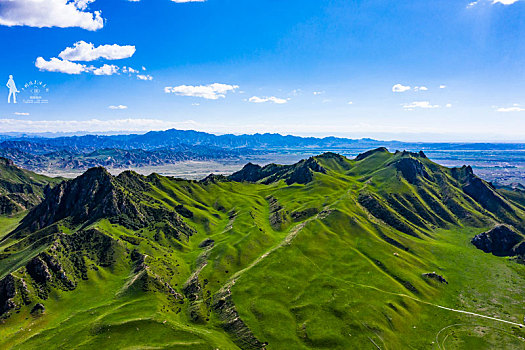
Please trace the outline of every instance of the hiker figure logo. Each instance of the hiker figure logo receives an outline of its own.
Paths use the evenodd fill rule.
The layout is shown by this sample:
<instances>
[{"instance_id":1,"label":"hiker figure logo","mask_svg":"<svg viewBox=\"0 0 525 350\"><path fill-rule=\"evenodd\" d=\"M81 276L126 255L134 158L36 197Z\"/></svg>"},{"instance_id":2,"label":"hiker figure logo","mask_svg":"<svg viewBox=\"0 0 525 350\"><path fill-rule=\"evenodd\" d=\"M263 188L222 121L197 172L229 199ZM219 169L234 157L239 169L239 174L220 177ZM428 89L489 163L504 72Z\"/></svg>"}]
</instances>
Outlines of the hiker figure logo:
<instances>
[{"instance_id":1,"label":"hiker figure logo","mask_svg":"<svg viewBox=\"0 0 525 350\"><path fill-rule=\"evenodd\" d=\"M8 100L9 105L10 104L12 99L13 102L12 103L16 104L17 103L16 98L16 94L20 92L17 88L12 75L9 75L9 78L7 83L6 86L9 89Z\"/></svg>"}]
</instances>

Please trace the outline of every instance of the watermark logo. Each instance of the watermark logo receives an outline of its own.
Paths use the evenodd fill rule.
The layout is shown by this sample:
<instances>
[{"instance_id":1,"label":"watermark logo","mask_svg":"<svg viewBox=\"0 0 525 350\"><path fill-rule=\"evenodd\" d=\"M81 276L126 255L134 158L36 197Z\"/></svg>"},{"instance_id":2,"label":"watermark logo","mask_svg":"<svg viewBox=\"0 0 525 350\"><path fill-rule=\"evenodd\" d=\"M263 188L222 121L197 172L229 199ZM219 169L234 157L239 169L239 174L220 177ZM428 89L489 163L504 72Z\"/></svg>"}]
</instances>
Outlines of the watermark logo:
<instances>
[{"instance_id":1,"label":"watermark logo","mask_svg":"<svg viewBox=\"0 0 525 350\"><path fill-rule=\"evenodd\" d=\"M16 94L20 92L17 88L12 75L9 75L9 79L6 85L9 90L8 99L8 103L17 103L16 98Z\"/></svg>"},{"instance_id":2,"label":"watermark logo","mask_svg":"<svg viewBox=\"0 0 525 350\"><path fill-rule=\"evenodd\" d=\"M49 102L47 96L49 89L46 83L36 80L30 81L24 84L20 91L17 87L12 75L9 75L9 79L6 86L9 90L8 99L7 103L17 103L17 96L21 95L23 103L28 104L46 104Z\"/></svg>"},{"instance_id":3,"label":"watermark logo","mask_svg":"<svg viewBox=\"0 0 525 350\"><path fill-rule=\"evenodd\" d=\"M48 85L40 81L35 80L26 83L22 89L24 96L23 102L30 104L46 104L49 102L47 98L47 94L49 91Z\"/></svg>"}]
</instances>

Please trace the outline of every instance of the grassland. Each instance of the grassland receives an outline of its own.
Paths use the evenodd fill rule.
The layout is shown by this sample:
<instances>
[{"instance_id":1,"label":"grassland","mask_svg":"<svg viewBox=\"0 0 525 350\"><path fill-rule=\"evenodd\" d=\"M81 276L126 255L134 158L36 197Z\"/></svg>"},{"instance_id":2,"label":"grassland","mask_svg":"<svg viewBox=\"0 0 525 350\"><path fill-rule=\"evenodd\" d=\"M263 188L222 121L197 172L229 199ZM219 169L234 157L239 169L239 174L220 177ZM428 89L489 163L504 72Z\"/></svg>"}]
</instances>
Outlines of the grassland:
<instances>
[{"instance_id":1,"label":"grassland","mask_svg":"<svg viewBox=\"0 0 525 350\"><path fill-rule=\"evenodd\" d=\"M511 224L522 231L523 213L518 204L504 198L505 211L499 207L488 210L472 195L464 193L469 170L454 171L438 166L421 155L378 151L353 161L330 154L314 158L323 171L313 172L312 182L286 184L305 164L282 171L273 181L237 182L218 177L199 182L154 175L111 179L132 200L139 213L151 213L150 208L177 213L193 234L173 236L163 215L154 223L132 227L109 216L84 225L63 219L53 224L60 229L17 230L7 235L21 218L0 218L0 278L11 275L18 281L25 280L31 301L25 305L17 295L17 305L0 326L0 347L17 349L58 348L90 349L94 348L247 349L411 349L489 349L502 346L516 350L524 347L523 315L525 267L513 257L497 257L477 249L469 240L497 223ZM65 288L54 272L46 283L37 283L26 267L29 261L43 252L54 256L75 288ZM449 282L444 284L423 275L434 271ZM29 312L37 302L46 306L43 315ZM75 259L82 254L82 265Z\"/></svg>"}]
</instances>

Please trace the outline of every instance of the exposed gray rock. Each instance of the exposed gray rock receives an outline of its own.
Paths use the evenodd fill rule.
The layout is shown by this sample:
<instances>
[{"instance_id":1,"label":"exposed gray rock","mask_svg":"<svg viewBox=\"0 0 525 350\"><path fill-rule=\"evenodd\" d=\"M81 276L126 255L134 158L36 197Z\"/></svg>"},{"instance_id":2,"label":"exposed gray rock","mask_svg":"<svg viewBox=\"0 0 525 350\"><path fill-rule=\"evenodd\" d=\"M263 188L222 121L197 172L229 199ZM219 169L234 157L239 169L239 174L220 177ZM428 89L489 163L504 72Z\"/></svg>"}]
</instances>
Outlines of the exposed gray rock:
<instances>
[{"instance_id":1,"label":"exposed gray rock","mask_svg":"<svg viewBox=\"0 0 525 350\"><path fill-rule=\"evenodd\" d=\"M518 243L523 242L523 237L512 229L512 228L506 225L498 225L488 231L477 235L470 241L478 248L487 253L491 253L497 256L513 256L525 253L525 248L521 243L518 247Z\"/></svg>"}]
</instances>

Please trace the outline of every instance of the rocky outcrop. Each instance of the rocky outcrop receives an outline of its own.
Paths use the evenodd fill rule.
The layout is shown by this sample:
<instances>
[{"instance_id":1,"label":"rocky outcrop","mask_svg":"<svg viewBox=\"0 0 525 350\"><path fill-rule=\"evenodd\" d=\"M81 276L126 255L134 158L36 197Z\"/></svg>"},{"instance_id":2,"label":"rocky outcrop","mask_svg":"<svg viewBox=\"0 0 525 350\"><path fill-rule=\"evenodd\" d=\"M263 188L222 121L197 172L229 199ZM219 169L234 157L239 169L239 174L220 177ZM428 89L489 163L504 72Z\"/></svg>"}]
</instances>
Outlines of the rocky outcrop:
<instances>
[{"instance_id":1,"label":"rocky outcrop","mask_svg":"<svg viewBox=\"0 0 525 350\"><path fill-rule=\"evenodd\" d=\"M311 158L304 160L292 165L284 165L270 164L264 167L250 163L246 165L239 171L233 174L229 178L230 180L240 182L260 182L265 184L269 184L277 181L284 180L287 185L298 184L305 184L313 181L313 173L326 173L326 169L321 166L313 156Z\"/></svg>"},{"instance_id":2,"label":"rocky outcrop","mask_svg":"<svg viewBox=\"0 0 525 350\"><path fill-rule=\"evenodd\" d=\"M199 244L199 248L210 248L214 246L215 242L213 239L207 238L209 239L206 239Z\"/></svg>"},{"instance_id":3,"label":"rocky outcrop","mask_svg":"<svg viewBox=\"0 0 525 350\"><path fill-rule=\"evenodd\" d=\"M16 305L12 299L16 296L16 292L15 281L14 277L10 274L0 281L0 316L1 316L12 309L16 307Z\"/></svg>"},{"instance_id":4,"label":"rocky outcrop","mask_svg":"<svg viewBox=\"0 0 525 350\"><path fill-rule=\"evenodd\" d=\"M472 174L470 174L466 183L463 187L464 192L476 200L484 208L493 213L500 213L502 210L507 212L514 213L514 211L509 204L496 190L491 184L484 181L478 177Z\"/></svg>"},{"instance_id":5,"label":"rocky outcrop","mask_svg":"<svg viewBox=\"0 0 525 350\"><path fill-rule=\"evenodd\" d=\"M51 275L48 268L47 264L39 257L34 257L26 266L26 268L28 273L34 281L41 284L45 284L47 281L51 280Z\"/></svg>"},{"instance_id":6,"label":"rocky outcrop","mask_svg":"<svg viewBox=\"0 0 525 350\"><path fill-rule=\"evenodd\" d=\"M523 241L523 237L512 229L512 228L506 225L499 225L488 231L477 235L470 241L478 248L487 253L491 253L497 256L513 256L525 253L525 247L523 244L517 245Z\"/></svg>"},{"instance_id":7,"label":"rocky outcrop","mask_svg":"<svg viewBox=\"0 0 525 350\"><path fill-rule=\"evenodd\" d=\"M37 315L44 314L45 312L45 308L43 304L39 303L38 303L31 309L30 313L33 315Z\"/></svg>"},{"instance_id":8,"label":"rocky outcrop","mask_svg":"<svg viewBox=\"0 0 525 350\"><path fill-rule=\"evenodd\" d=\"M397 169L408 182L412 184L416 184L418 180L423 178L427 179L431 179L430 175L426 170L422 162L416 159L409 157L405 158L402 158L394 163L395 168Z\"/></svg>"},{"instance_id":9,"label":"rocky outcrop","mask_svg":"<svg viewBox=\"0 0 525 350\"><path fill-rule=\"evenodd\" d=\"M268 344L257 339L250 329L240 317L233 302L230 289L226 289L214 295L212 307L222 321L222 328L234 337L236 343L241 349L254 350L264 350Z\"/></svg>"},{"instance_id":10,"label":"rocky outcrop","mask_svg":"<svg viewBox=\"0 0 525 350\"><path fill-rule=\"evenodd\" d=\"M434 272L430 272L432 273L425 273L424 272L423 277L435 280L441 283L448 284L448 281L442 276Z\"/></svg>"},{"instance_id":11,"label":"rocky outcrop","mask_svg":"<svg viewBox=\"0 0 525 350\"><path fill-rule=\"evenodd\" d=\"M194 232L175 211L163 206L143 194L151 188L147 178L132 172L128 172L115 178L103 168L93 168L74 180L63 182L48 192L44 201L30 212L23 220L21 224L13 234L33 232L56 223L64 219L74 226L82 224L84 227L101 219L107 219L111 222L119 224L127 228L135 230L162 223L165 235L179 239L183 236L190 237ZM184 208L177 208L186 216L194 215Z\"/></svg>"}]
</instances>

